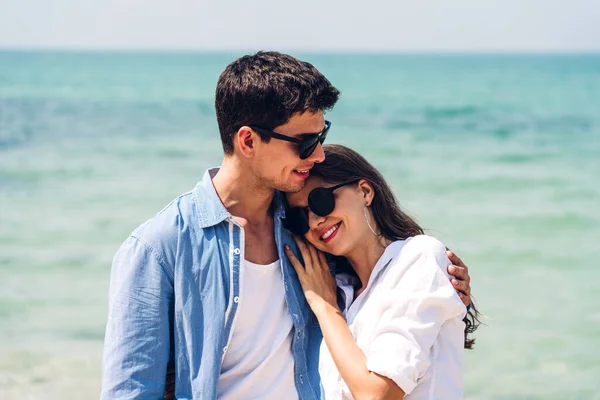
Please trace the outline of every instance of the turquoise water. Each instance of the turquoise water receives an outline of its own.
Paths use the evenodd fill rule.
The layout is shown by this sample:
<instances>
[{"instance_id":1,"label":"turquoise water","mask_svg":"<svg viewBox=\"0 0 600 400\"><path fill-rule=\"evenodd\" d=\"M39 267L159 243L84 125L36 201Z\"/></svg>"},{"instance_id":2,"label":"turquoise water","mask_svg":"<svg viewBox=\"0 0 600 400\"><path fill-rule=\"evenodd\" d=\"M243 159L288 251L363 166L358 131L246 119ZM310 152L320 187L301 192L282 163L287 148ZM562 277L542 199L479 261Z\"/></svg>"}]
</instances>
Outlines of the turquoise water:
<instances>
[{"instance_id":1,"label":"turquoise water","mask_svg":"<svg viewBox=\"0 0 600 400\"><path fill-rule=\"evenodd\" d=\"M386 174L403 206L466 261L472 270L473 290L487 325L478 331L476 349L468 353L465 378L467 399L600 399L600 267L600 55L575 56L357 55L300 55L320 68L343 93L340 103L327 117L334 122L328 140L357 148ZM16 53L0 52L0 329L0 398L98 398L102 343L107 307L108 277L112 256L129 232L199 180L205 168L220 163L221 152L212 103L216 81L221 70L239 54Z\"/></svg>"}]
</instances>

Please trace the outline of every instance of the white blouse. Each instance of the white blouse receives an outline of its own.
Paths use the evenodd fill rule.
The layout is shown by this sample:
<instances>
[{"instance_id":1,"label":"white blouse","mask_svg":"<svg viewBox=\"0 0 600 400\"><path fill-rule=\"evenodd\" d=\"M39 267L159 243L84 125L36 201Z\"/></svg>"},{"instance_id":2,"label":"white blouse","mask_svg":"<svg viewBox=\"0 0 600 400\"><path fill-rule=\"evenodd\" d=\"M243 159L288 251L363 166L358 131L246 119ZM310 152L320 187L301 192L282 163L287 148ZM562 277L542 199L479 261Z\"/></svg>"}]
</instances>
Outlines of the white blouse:
<instances>
[{"instance_id":1,"label":"white blouse","mask_svg":"<svg viewBox=\"0 0 600 400\"><path fill-rule=\"evenodd\" d=\"M450 282L446 269L451 263L446 255L445 246L433 237L422 235L391 243L375 266L365 290L353 302L350 276L339 276L337 280L345 295L346 307L343 311L352 334L367 360L367 368L394 381L406 394L405 399L437 399L450 400L462 398L463 390L462 375L463 371L464 319L466 309ZM324 340L320 350L319 370L326 399L352 399L351 393L337 370Z\"/></svg>"}]
</instances>

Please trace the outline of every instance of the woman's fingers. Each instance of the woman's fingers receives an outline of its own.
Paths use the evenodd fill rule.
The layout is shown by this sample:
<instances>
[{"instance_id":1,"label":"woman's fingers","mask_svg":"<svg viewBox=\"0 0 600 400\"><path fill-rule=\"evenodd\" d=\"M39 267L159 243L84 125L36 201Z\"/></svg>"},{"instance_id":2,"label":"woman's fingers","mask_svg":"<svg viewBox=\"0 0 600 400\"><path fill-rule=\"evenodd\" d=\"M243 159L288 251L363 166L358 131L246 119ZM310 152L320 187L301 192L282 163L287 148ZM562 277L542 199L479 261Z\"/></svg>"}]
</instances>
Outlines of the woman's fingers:
<instances>
[{"instance_id":1,"label":"woman's fingers","mask_svg":"<svg viewBox=\"0 0 600 400\"><path fill-rule=\"evenodd\" d=\"M296 235L295 239L298 244L301 251L307 267L305 271L313 273L317 271L322 272L326 270L328 274L330 274L329 267L325 255L309 242L304 240L304 238L298 237ZM310 263L306 263L307 258L310 258ZM323 273L319 273L318 275L323 275ZM310 267L307 266L310 264Z\"/></svg>"},{"instance_id":2,"label":"woman's fingers","mask_svg":"<svg viewBox=\"0 0 600 400\"><path fill-rule=\"evenodd\" d=\"M296 271L301 280L304 274L305 273L304 268L289 246L285 244L285 250L286 254L292 265Z\"/></svg>"},{"instance_id":3,"label":"woman's fingers","mask_svg":"<svg viewBox=\"0 0 600 400\"><path fill-rule=\"evenodd\" d=\"M320 264L320 259L318 253L319 253L317 249L309 242L305 242L310 254L311 259L311 263L314 268L318 268Z\"/></svg>"},{"instance_id":4,"label":"woman's fingers","mask_svg":"<svg viewBox=\"0 0 600 400\"><path fill-rule=\"evenodd\" d=\"M325 255L326 254L321 251L317 251L318 255L318 258L320 262L320 264L328 270L329 273L329 266Z\"/></svg>"},{"instance_id":5,"label":"woman's fingers","mask_svg":"<svg viewBox=\"0 0 600 400\"><path fill-rule=\"evenodd\" d=\"M285 252L297 273L308 303L312 307L324 301L337 307L335 280L331 274L326 261L325 256L321 253L309 243L305 243L302 238L294 237L304 260L304 267L287 244L285 247Z\"/></svg>"},{"instance_id":6,"label":"woman's fingers","mask_svg":"<svg viewBox=\"0 0 600 400\"><path fill-rule=\"evenodd\" d=\"M303 239L304 238L302 238L298 236L294 236L294 239L302 256L304 262L304 266L305 270L308 270L312 269L312 258L310 252Z\"/></svg>"}]
</instances>

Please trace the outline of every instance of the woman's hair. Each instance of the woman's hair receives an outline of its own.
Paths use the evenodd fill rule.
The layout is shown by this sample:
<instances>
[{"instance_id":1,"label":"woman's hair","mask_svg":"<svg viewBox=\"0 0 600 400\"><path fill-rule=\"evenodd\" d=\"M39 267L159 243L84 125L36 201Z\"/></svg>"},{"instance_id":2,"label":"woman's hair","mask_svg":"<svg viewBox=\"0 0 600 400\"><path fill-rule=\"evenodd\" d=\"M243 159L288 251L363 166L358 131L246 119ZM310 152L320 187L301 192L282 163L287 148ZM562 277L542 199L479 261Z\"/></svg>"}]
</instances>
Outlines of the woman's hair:
<instances>
[{"instance_id":1,"label":"woman's hair","mask_svg":"<svg viewBox=\"0 0 600 400\"><path fill-rule=\"evenodd\" d=\"M311 176L317 176L330 183L340 183L363 179L370 183L374 190L374 196L370 206L381 235L390 241L401 240L424 233L423 229L409 216L401 210L397 201L391 189L380 172L363 157L353 150L341 145L324 145L325 159L322 163L315 164L310 172Z\"/></svg>"},{"instance_id":2,"label":"woman's hair","mask_svg":"<svg viewBox=\"0 0 600 400\"><path fill-rule=\"evenodd\" d=\"M380 233L383 237L391 241L402 240L425 233L423 228L412 218L401 209L390 187L380 172L362 156L355 151L342 145L324 145L325 159L322 163L315 164L311 171L311 176L316 176L332 184L341 183L363 179L367 181L374 189L374 195L370 207ZM474 346L475 339L467 337L476 330L480 323L479 318L479 313L473 303L464 320L465 326L464 348L470 349ZM356 275L346 259L342 257L340 270Z\"/></svg>"}]
</instances>

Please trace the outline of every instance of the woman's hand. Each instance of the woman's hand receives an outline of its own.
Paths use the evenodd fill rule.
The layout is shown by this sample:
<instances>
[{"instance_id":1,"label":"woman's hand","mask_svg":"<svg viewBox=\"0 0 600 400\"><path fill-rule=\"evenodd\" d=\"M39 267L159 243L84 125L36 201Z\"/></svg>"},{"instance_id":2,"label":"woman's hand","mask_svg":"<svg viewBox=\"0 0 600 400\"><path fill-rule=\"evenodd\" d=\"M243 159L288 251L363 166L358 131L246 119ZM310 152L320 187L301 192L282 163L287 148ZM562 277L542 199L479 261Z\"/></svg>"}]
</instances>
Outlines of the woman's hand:
<instances>
[{"instance_id":1,"label":"woman's hand","mask_svg":"<svg viewBox=\"0 0 600 400\"><path fill-rule=\"evenodd\" d=\"M365 398L402 399L406 393L392 380L367 369L367 361L364 354L357 344L336 301L336 283L323 254L301 238L295 237L296 242L304 260L304 268L288 246L285 247L286 253L297 273L306 298L312 310L318 319L325 343L342 378L346 383L354 398L358 399Z\"/></svg>"},{"instance_id":2,"label":"woman's hand","mask_svg":"<svg viewBox=\"0 0 600 400\"><path fill-rule=\"evenodd\" d=\"M289 246L285 246L286 253L290 261L297 273L307 301L313 312L325 305L330 305L337 309L336 282L330 271L325 255L309 243L305 242L303 238L294 237L302 256L305 265L303 266L294 254Z\"/></svg>"}]
</instances>

